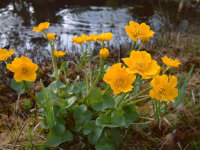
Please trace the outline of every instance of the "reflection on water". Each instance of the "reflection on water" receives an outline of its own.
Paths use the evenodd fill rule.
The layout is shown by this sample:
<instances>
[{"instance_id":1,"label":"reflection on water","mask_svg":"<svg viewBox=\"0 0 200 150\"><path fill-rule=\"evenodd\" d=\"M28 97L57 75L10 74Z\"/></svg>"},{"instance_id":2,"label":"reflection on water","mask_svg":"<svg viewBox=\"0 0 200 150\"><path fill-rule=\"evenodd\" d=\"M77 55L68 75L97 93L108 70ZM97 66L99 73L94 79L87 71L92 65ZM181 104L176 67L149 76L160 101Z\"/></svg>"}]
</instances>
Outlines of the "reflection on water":
<instances>
[{"instance_id":1,"label":"reflection on water","mask_svg":"<svg viewBox=\"0 0 200 150\"><path fill-rule=\"evenodd\" d=\"M165 26L169 26L174 28L181 29L189 23L195 23L200 21L199 14L200 16L200 10L199 5L195 3L185 4L180 13L178 14L179 3L172 0L171 1L163 0L126 0L128 1L120 0L75 0L71 1L61 0L0 0L0 47L9 49L12 48L16 50L16 55L24 55L32 57L33 61L38 61L49 56L48 45L46 41L42 36L41 33L36 33L32 31L32 27L37 25L41 22L47 21L51 22L51 25L47 32L56 32L59 37L59 41L58 48L64 50L70 51L73 45L71 38L82 33L87 34L93 33L98 34L104 32L113 32L115 38L110 42L117 47L121 44L125 44L125 41L129 40L125 33L124 26L128 24L129 20L132 20L140 22L145 22L151 26L156 33Z\"/></svg>"}]
</instances>

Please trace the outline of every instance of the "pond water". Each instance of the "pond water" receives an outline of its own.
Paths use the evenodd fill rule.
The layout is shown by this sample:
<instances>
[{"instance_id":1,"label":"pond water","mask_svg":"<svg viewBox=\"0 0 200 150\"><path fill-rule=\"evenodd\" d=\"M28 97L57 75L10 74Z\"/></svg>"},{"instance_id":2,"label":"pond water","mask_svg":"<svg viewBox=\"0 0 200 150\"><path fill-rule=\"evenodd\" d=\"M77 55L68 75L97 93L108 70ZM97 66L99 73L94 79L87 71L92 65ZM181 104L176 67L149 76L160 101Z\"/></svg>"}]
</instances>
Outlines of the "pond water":
<instances>
[{"instance_id":1,"label":"pond water","mask_svg":"<svg viewBox=\"0 0 200 150\"><path fill-rule=\"evenodd\" d=\"M32 0L0 0L0 48L15 49L16 51L16 56L24 55L30 57L36 62L40 61L44 58L49 57L49 47L47 42L43 37L41 33L35 33L32 28L42 22L47 21L51 23L51 25L47 31L48 32L57 33L59 38L57 48L62 50L66 50L71 53L74 45L71 40L72 37L77 36L83 33L88 35L89 33L97 34L105 32L111 32L115 35L111 42L111 43L117 47L122 44L130 40L126 35L124 27L131 20L139 22L145 22L150 25L153 30L157 33L166 26L178 30L183 30L189 24L198 23L200 20L200 8L198 0L191 1L189 0L184 1L180 0L106 0Z\"/></svg>"}]
</instances>

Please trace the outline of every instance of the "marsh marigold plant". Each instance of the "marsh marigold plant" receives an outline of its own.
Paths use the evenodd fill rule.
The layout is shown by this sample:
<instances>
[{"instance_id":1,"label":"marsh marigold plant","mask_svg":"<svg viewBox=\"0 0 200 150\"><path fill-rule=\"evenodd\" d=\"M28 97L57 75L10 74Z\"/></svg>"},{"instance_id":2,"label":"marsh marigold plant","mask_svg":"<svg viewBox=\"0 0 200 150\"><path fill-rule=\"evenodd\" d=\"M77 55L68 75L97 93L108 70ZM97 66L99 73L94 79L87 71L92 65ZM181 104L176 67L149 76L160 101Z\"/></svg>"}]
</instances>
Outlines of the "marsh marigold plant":
<instances>
[{"instance_id":1,"label":"marsh marigold plant","mask_svg":"<svg viewBox=\"0 0 200 150\"><path fill-rule=\"evenodd\" d=\"M22 56L19 58L15 58L12 62L11 64L7 64L7 68L12 72L14 73L14 77L17 82L20 82L24 80L25 81L29 81L31 82L36 80L36 72L38 69L38 65L34 63L32 63L32 62L28 57Z\"/></svg>"},{"instance_id":2,"label":"marsh marigold plant","mask_svg":"<svg viewBox=\"0 0 200 150\"><path fill-rule=\"evenodd\" d=\"M130 57L121 59L125 62L124 63L130 68L127 68L127 72L132 73L137 73L141 75L143 79L149 79L156 75L158 75L160 71L160 67L157 63L157 61L151 59L151 55L145 51L134 51L134 49L131 53Z\"/></svg>"},{"instance_id":3,"label":"marsh marigold plant","mask_svg":"<svg viewBox=\"0 0 200 150\"><path fill-rule=\"evenodd\" d=\"M114 94L120 94L122 92L126 92L131 91L133 87L132 85L136 78L137 77L133 74L130 74L127 72L125 67L121 67L122 64L121 63L117 63L107 70L106 74L105 74L103 79L106 83L110 85L114 92Z\"/></svg>"},{"instance_id":4,"label":"marsh marigold plant","mask_svg":"<svg viewBox=\"0 0 200 150\"><path fill-rule=\"evenodd\" d=\"M0 61L5 61L14 54L15 51L12 49L9 51L6 49L0 49Z\"/></svg>"},{"instance_id":5,"label":"marsh marigold plant","mask_svg":"<svg viewBox=\"0 0 200 150\"><path fill-rule=\"evenodd\" d=\"M150 84L150 85L154 88L150 90L149 94L151 97L156 99L159 100L167 101L168 100L172 102L174 102L174 97L175 99L178 95L178 90L179 89L175 88L177 84L177 78L174 76L169 76L168 78L168 76L164 74L164 75L159 76L159 75L154 77Z\"/></svg>"},{"instance_id":6,"label":"marsh marigold plant","mask_svg":"<svg viewBox=\"0 0 200 150\"><path fill-rule=\"evenodd\" d=\"M39 27L33 27L33 31L38 32L40 32L44 30L48 29L48 28L50 24L49 22L44 22L42 23L41 23L37 26Z\"/></svg>"},{"instance_id":7,"label":"marsh marigold plant","mask_svg":"<svg viewBox=\"0 0 200 150\"><path fill-rule=\"evenodd\" d=\"M181 63L180 64L179 60L176 59L174 60L166 56L165 55L162 59L163 63L169 67L176 68L178 68Z\"/></svg>"}]
</instances>

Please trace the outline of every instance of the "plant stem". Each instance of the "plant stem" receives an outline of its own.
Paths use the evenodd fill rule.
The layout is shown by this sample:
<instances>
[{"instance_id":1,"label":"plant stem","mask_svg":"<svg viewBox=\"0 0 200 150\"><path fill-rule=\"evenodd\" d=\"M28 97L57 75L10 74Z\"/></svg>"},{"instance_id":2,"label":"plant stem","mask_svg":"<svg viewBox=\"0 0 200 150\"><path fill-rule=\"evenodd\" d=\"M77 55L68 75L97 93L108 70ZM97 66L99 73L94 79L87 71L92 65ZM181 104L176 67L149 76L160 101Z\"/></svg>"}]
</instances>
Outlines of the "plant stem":
<instances>
[{"instance_id":1,"label":"plant stem","mask_svg":"<svg viewBox=\"0 0 200 150\"><path fill-rule=\"evenodd\" d=\"M163 74L165 74L170 68L171 67L167 67L164 71Z\"/></svg>"},{"instance_id":2,"label":"plant stem","mask_svg":"<svg viewBox=\"0 0 200 150\"><path fill-rule=\"evenodd\" d=\"M135 95L131 98L126 101L127 102L131 101L135 99L139 96L145 93L151 89L153 87L150 87L145 90Z\"/></svg>"},{"instance_id":3,"label":"plant stem","mask_svg":"<svg viewBox=\"0 0 200 150\"><path fill-rule=\"evenodd\" d=\"M32 94L25 81L23 79L24 86L25 84L25 89L26 89L28 93L36 103L37 103L43 108L45 108L43 104Z\"/></svg>"},{"instance_id":4,"label":"plant stem","mask_svg":"<svg viewBox=\"0 0 200 150\"><path fill-rule=\"evenodd\" d=\"M102 50L104 47L104 41L102 41Z\"/></svg>"},{"instance_id":5,"label":"plant stem","mask_svg":"<svg viewBox=\"0 0 200 150\"><path fill-rule=\"evenodd\" d=\"M121 98L115 106L116 109L121 103L124 99L128 93L127 91L127 93L123 93L122 97Z\"/></svg>"},{"instance_id":6,"label":"plant stem","mask_svg":"<svg viewBox=\"0 0 200 150\"><path fill-rule=\"evenodd\" d=\"M64 72L64 76L66 84L67 88L69 84L67 78L67 74L66 70L62 71ZM63 60L64 59L60 58L61 62L61 64L63 64Z\"/></svg>"},{"instance_id":7,"label":"plant stem","mask_svg":"<svg viewBox=\"0 0 200 150\"><path fill-rule=\"evenodd\" d=\"M111 88L109 85L105 90L103 94L103 97Z\"/></svg>"},{"instance_id":8,"label":"plant stem","mask_svg":"<svg viewBox=\"0 0 200 150\"><path fill-rule=\"evenodd\" d=\"M87 94L84 98L80 100L80 102L84 102L88 97L93 89L97 84L100 78L103 71L104 65L104 59L100 57L100 71L97 77L92 85L89 90Z\"/></svg>"},{"instance_id":9,"label":"plant stem","mask_svg":"<svg viewBox=\"0 0 200 150\"><path fill-rule=\"evenodd\" d=\"M138 51L141 51L139 50L143 47L143 43L142 43L139 48Z\"/></svg>"},{"instance_id":10,"label":"plant stem","mask_svg":"<svg viewBox=\"0 0 200 150\"><path fill-rule=\"evenodd\" d=\"M84 68L85 79L87 92L87 94L89 89L88 80L88 75L87 71L86 60L83 48L83 44L80 44L81 48L81 51L83 54Z\"/></svg>"},{"instance_id":11,"label":"plant stem","mask_svg":"<svg viewBox=\"0 0 200 150\"><path fill-rule=\"evenodd\" d=\"M91 59L90 61L91 55L91 42L89 40L89 59L88 63L89 71L89 80L90 80L89 84L91 87L92 82L92 78L91 65Z\"/></svg>"},{"instance_id":12,"label":"plant stem","mask_svg":"<svg viewBox=\"0 0 200 150\"><path fill-rule=\"evenodd\" d=\"M165 102L165 115L167 111L167 102Z\"/></svg>"},{"instance_id":13,"label":"plant stem","mask_svg":"<svg viewBox=\"0 0 200 150\"><path fill-rule=\"evenodd\" d=\"M129 103L125 103L124 105L136 104L136 103L141 102L150 98L150 96L144 98L142 98Z\"/></svg>"},{"instance_id":14,"label":"plant stem","mask_svg":"<svg viewBox=\"0 0 200 150\"><path fill-rule=\"evenodd\" d=\"M56 58L54 55L54 42L53 45L49 39L48 39L46 34L44 30L43 32L44 34L47 39L49 44L50 44L51 50L51 56L54 70L56 80L60 79L59 78L58 74L58 70Z\"/></svg>"},{"instance_id":15,"label":"plant stem","mask_svg":"<svg viewBox=\"0 0 200 150\"><path fill-rule=\"evenodd\" d=\"M131 51L132 50L134 50L136 45L136 41L134 41L132 45Z\"/></svg>"}]
</instances>

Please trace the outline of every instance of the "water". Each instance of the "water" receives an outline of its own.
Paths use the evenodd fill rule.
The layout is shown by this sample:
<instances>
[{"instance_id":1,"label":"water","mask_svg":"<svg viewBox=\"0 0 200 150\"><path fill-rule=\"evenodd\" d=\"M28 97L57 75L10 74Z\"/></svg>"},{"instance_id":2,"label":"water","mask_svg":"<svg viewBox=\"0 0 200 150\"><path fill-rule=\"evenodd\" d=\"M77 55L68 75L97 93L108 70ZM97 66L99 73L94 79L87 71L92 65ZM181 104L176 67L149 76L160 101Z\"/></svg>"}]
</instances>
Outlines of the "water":
<instances>
[{"instance_id":1,"label":"water","mask_svg":"<svg viewBox=\"0 0 200 150\"><path fill-rule=\"evenodd\" d=\"M171 1L167 0L125 0L72 0L68 1L64 0L0 0L0 48L15 49L16 51L15 55L18 56L24 55L32 58L35 63L45 58L49 57L49 47L47 42L43 37L41 33L35 33L32 29L33 27L38 25L40 22L49 21L51 24L47 32L57 33L59 38L58 40L57 49L66 50L73 53L72 49L76 45L72 43L71 38L82 34L83 33L88 35L89 33L97 34L105 32L111 32L115 35L110 44L114 45L116 48L120 45L130 41L125 32L124 26L131 20L139 22L145 22L150 25L153 30L158 34L160 30L167 27L178 30L182 30L188 26L186 25L199 23L200 19L200 8L199 3L191 2L189 0L185 2L180 13L178 11L180 5L180 1L172 0Z\"/></svg>"}]
</instances>

